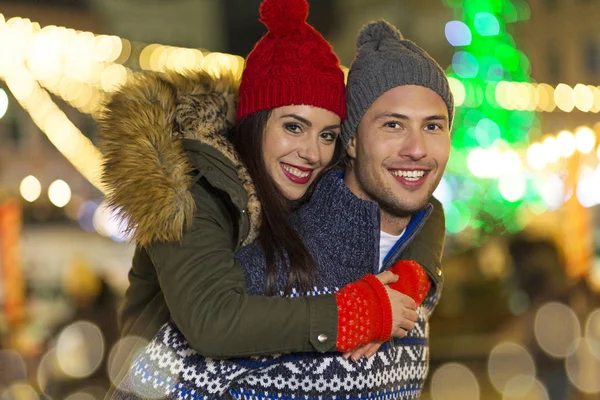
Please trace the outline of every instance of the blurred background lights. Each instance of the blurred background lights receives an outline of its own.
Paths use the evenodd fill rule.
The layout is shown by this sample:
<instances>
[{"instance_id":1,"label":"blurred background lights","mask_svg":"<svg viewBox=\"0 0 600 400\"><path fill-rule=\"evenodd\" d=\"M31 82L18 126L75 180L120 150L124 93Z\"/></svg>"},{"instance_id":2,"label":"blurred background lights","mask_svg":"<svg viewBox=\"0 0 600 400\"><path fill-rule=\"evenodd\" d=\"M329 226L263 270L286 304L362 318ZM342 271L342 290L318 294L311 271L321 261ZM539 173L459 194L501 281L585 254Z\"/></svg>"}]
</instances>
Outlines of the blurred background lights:
<instances>
[{"instance_id":1,"label":"blurred background lights","mask_svg":"<svg viewBox=\"0 0 600 400\"><path fill-rule=\"evenodd\" d=\"M8 96L4 89L0 88L0 119L2 119L8 110L9 102Z\"/></svg>"},{"instance_id":2,"label":"blurred background lights","mask_svg":"<svg viewBox=\"0 0 600 400\"><path fill-rule=\"evenodd\" d=\"M576 144L574 135L570 131L562 130L558 135L556 139L559 150L561 156L567 158L571 156L575 152L576 148Z\"/></svg>"},{"instance_id":3,"label":"blurred background lights","mask_svg":"<svg viewBox=\"0 0 600 400\"><path fill-rule=\"evenodd\" d=\"M482 36L493 36L498 34L500 30L499 22L497 18L493 14L486 12L480 12L475 14L474 21L474 26L476 31Z\"/></svg>"},{"instance_id":4,"label":"blurred background lights","mask_svg":"<svg viewBox=\"0 0 600 400\"><path fill-rule=\"evenodd\" d=\"M581 332L579 321L574 311L564 304L556 302L549 302L540 307L535 316L534 329L535 338L541 349L552 357L563 358L575 351L573 344L579 339Z\"/></svg>"},{"instance_id":5,"label":"blurred background lights","mask_svg":"<svg viewBox=\"0 0 600 400\"><path fill-rule=\"evenodd\" d=\"M539 143L534 143L528 148L526 157L528 162L530 166L536 170L540 170L544 168L546 164L546 160L544 151L544 147Z\"/></svg>"},{"instance_id":6,"label":"blurred background lights","mask_svg":"<svg viewBox=\"0 0 600 400\"><path fill-rule=\"evenodd\" d=\"M575 103L575 107L576 107L581 111L585 112L589 112L592 108L594 104L594 94L592 90L588 86L581 84L577 84L573 89L573 94Z\"/></svg>"},{"instance_id":7,"label":"blurred background lights","mask_svg":"<svg viewBox=\"0 0 600 400\"><path fill-rule=\"evenodd\" d=\"M435 371L431 379L431 396L432 400L480 400L480 389L478 381L476 377L470 369L463 365L458 363L449 363L441 366Z\"/></svg>"},{"instance_id":8,"label":"blurred background lights","mask_svg":"<svg viewBox=\"0 0 600 400\"><path fill-rule=\"evenodd\" d=\"M14 383L2 392L2 400L38 400L39 397L36 391L31 385L24 383Z\"/></svg>"},{"instance_id":9,"label":"blurred background lights","mask_svg":"<svg viewBox=\"0 0 600 400\"><path fill-rule=\"evenodd\" d=\"M92 223L95 231L103 236L108 237L116 241L123 241L127 240L127 236L124 230L124 226L123 221L119 219L118 213L108 206L106 202L102 202L95 210L92 219Z\"/></svg>"},{"instance_id":10,"label":"blurred background lights","mask_svg":"<svg viewBox=\"0 0 600 400\"><path fill-rule=\"evenodd\" d=\"M536 370L534 362L529 352L522 346L516 343L508 342L504 342L495 346L491 352L488 359L488 374L491 382L495 389L500 393L504 393L509 390L514 393L514 388L515 382L518 382L519 386L522 390L528 389L533 385L536 374ZM510 381L517 377L518 381Z\"/></svg>"},{"instance_id":11,"label":"blurred background lights","mask_svg":"<svg viewBox=\"0 0 600 400\"><path fill-rule=\"evenodd\" d=\"M507 389L502 398L504 400L550 400L550 398L547 390L543 383L536 379L532 383L528 377L518 376L509 381L507 385Z\"/></svg>"},{"instance_id":12,"label":"blurred background lights","mask_svg":"<svg viewBox=\"0 0 600 400\"><path fill-rule=\"evenodd\" d=\"M149 342L141 337L131 336L125 336L115 343L109 353L107 368L109 377L112 384L118 387L121 382L124 375L128 369L126 366L131 364Z\"/></svg>"},{"instance_id":13,"label":"blurred background lights","mask_svg":"<svg viewBox=\"0 0 600 400\"><path fill-rule=\"evenodd\" d=\"M451 92L452 92L454 99L455 106L458 107L464 103L466 94L464 85L460 81L453 77L449 77L448 80Z\"/></svg>"},{"instance_id":14,"label":"blurred background lights","mask_svg":"<svg viewBox=\"0 0 600 400\"><path fill-rule=\"evenodd\" d=\"M469 28L466 24L461 21L451 21L446 24L445 29L445 34L446 38L451 45L455 47L464 46L470 45L472 40L472 36L471 32Z\"/></svg>"},{"instance_id":15,"label":"blurred background lights","mask_svg":"<svg viewBox=\"0 0 600 400\"><path fill-rule=\"evenodd\" d=\"M594 132L591 128L584 126L577 128L575 135L575 141L576 147L580 152L585 154L590 153L594 149L596 142L596 137Z\"/></svg>"},{"instance_id":16,"label":"blurred background lights","mask_svg":"<svg viewBox=\"0 0 600 400\"><path fill-rule=\"evenodd\" d=\"M565 84L561 83L555 87L554 98L556 104L559 109L563 111L568 112L572 111L575 105L573 91L571 87Z\"/></svg>"},{"instance_id":17,"label":"blurred background lights","mask_svg":"<svg viewBox=\"0 0 600 400\"><path fill-rule=\"evenodd\" d=\"M570 382L582 392L590 394L595 394L600 393L600 381L598 373L600 370L600 358L596 356L593 351L594 346L594 342L585 337L579 338L573 344L569 355L565 360L565 368Z\"/></svg>"},{"instance_id":18,"label":"blurred background lights","mask_svg":"<svg viewBox=\"0 0 600 400\"><path fill-rule=\"evenodd\" d=\"M56 356L60 367L67 375L78 378L84 378L94 373L99 366L104 356L104 339L101 330L95 325L86 321L78 321L64 328L58 337L56 349Z\"/></svg>"},{"instance_id":19,"label":"blurred background lights","mask_svg":"<svg viewBox=\"0 0 600 400\"><path fill-rule=\"evenodd\" d=\"M69 186L65 181L58 179L51 184L48 189L48 196L52 204L53 204L57 207L61 208L68 204L71 199L71 190Z\"/></svg>"},{"instance_id":20,"label":"blurred background lights","mask_svg":"<svg viewBox=\"0 0 600 400\"><path fill-rule=\"evenodd\" d=\"M27 380L27 370L25 362L22 356L17 351L11 350L0 350L0 388L5 388L16 382Z\"/></svg>"},{"instance_id":21,"label":"blurred background lights","mask_svg":"<svg viewBox=\"0 0 600 400\"><path fill-rule=\"evenodd\" d=\"M544 148L543 150L545 157L547 163L551 163L555 162L560 158L561 150L558 142L556 138L550 136L545 139L542 143Z\"/></svg>"},{"instance_id":22,"label":"blurred background lights","mask_svg":"<svg viewBox=\"0 0 600 400\"><path fill-rule=\"evenodd\" d=\"M467 79L476 77L478 73L479 69L479 65L477 59L473 55L468 52L464 51L460 51L455 53L452 60L452 65L455 72L459 77Z\"/></svg>"},{"instance_id":23,"label":"blurred background lights","mask_svg":"<svg viewBox=\"0 0 600 400\"><path fill-rule=\"evenodd\" d=\"M521 174L516 173L514 174L510 174L504 175L499 179L498 186L500 193L504 199L511 203L521 199L524 194L526 190L526 182L524 176Z\"/></svg>"},{"instance_id":24,"label":"blurred background lights","mask_svg":"<svg viewBox=\"0 0 600 400\"><path fill-rule=\"evenodd\" d=\"M447 178L442 177L438 186L435 190L433 194L442 204L442 205L447 206L452 201L453 197L452 189L448 182Z\"/></svg>"},{"instance_id":25,"label":"blurred background lights","mask_svg":"<svg viewBox=\"0 0 600 400\"><path fill-rule=\"evenodd\" d=\"M30 175L23 179L20 185L20 193L23 198L24 199L29 202L33 202L39 198L41 194L42 190L41 184L39 180L35 177Z\"/></svg>"},{"instance_id":26,"label":"blurred background lights","mask_svg":"<svg viewBox=\"0 0 600 400\"><path fill-rule=\"evenodd\" d=\"M590 314L586 322L585 331L585 336L588 342L590 349L595 356L600 359L600 307L592 312Z\"/></svg>"}]
</instances>

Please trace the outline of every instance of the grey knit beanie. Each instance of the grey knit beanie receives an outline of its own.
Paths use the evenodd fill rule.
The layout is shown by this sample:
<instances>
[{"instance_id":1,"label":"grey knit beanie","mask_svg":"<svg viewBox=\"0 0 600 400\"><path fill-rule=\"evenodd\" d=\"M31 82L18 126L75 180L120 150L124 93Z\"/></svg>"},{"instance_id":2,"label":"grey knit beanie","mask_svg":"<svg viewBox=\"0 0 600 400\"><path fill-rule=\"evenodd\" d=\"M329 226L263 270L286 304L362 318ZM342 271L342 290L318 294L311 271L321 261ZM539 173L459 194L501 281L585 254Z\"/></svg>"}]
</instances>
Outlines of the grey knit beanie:
<instances>
[{"instance_id":1,"label":"grey knit beanie","mask_svg":"<svg viewBox=\"0 0 600 400\"><path fill-rule=\"evenodd\" d=\"M351 66L347 81L346 95L347 99L347 114L342 126L342 139L345 146L351 139L367 109L383 94L394 87L406 85L417 85L426 87L436 92L444 101L448 109L449 123L451 128L454 110L454 102L445 73L436 61L430 57L428 53L412 42L403 38L399 30L387 22L382 20L367 24L362 29L357 40L357 55Z\"/></svg>"}]
</instances>

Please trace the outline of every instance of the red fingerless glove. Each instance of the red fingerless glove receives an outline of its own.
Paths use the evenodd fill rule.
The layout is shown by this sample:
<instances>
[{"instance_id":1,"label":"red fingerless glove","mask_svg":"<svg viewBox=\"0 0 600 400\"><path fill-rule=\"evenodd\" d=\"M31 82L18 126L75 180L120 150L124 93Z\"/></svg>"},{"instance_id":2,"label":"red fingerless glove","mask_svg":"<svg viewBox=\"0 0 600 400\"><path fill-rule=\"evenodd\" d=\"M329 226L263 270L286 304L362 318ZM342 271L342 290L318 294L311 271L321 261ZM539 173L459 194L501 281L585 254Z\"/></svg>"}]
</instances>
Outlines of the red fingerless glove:
<instances>
[{"instance_id":1,"label":"red fingerless glove","mask_svg":"<svg viewBox=\"0 0 600 400\"><path fill-rule=\"evenodd\" d=\"M398 282L387 285L391 288L409 296L416 302L417 306L420 305L425 298L431 286L431 281L422 267L416 261L408 260L401 260L388 270L399 276Z\"/></svg>"},{"instance_id":2,"label":"red fingerless glove","mask_svg":"<svg viewBox=\"0 0 600 400\"><path fill-rule=\"evenodd\" d=\"M336 346L337 351L345 352L373 341L385 341L390 338L392 329L392 314L390 301L383 284L373 275L369 274L357 281L347 285L335 294L338 311L338 332Z\"/></svg>"}]
</instances>

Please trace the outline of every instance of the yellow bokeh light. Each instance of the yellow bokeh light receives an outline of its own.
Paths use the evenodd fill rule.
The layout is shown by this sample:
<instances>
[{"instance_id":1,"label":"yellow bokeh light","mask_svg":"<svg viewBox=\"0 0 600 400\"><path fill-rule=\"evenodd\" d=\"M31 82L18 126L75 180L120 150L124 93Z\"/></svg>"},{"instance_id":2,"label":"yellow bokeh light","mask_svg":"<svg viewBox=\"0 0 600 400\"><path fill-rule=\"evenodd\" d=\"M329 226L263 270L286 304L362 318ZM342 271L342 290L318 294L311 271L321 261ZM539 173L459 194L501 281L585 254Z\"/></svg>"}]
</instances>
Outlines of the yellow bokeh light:
<instances>
[{"instance_id":1,"label":"yellow bokeh light","mask_svg":"<svg viewBox=\"0 0 600 400\"><path fill-rule=\"evenodd\" d=\"M527 160L530 166L536 170L540 170L544 168L547 163L544 152L544 147L539 143L534 143L528 148L527 155Z\"/></svg>"},{"instance_id":2,"label":"yellow bokeh light","mask_svg":"<svg viewBox=\"0 0 600 400\"><path fill-rule=\"evenodd\" d=\"M596 136L594 132L591 128L584 126L577 128L575 135L575 142L577 150L585 154L590 153L594 149L596 142Z\"/></svg>"},{"instance_id":3,"label":"yellow bokeh light","mask_svg":"<svg viewBox=\"0 0 600 400\"><path fill-rule=\"evenodd\" d=\"M524 384L528 380L529 385L533 385L535 380L536 370L535 364L531 355L524 347L516 343L508 342L497 344L490 353L488 361L488 374L491 382L495 389L500 393L504 393L512 389L514 379L518 377L521 381L521 388Z\"/></svg>"},{"instance_id":4,"label":"yellow bokeh light","mask_svg":"<svg viewBox=\"0 0 600 400\"><path fill-rule=\"evenodd\" d=\"M431 382L431 394L432 400L440 400L444 399L449 400L480 400L480 389L478 380L472 371L464 365L456 363L447 363L438 368L433 375Z\"/></svg>"},{"instance_id":5,"label":"yellow bokeh light","mask_svg":"<svg viewBox=\"0 0 600 400\"><path fill-rule=\"evenodd\" d=\"M524 194L526 190L526 182L524 176L521 174L505 174L500 177L498 184L499 191L502 197L506 200L510 202L514 202L520 199Z\"/></svg>"},{"instance_id":6,"label":"yellow bokeh light","mask_svg":"<svg viewBox=\"0 0 600 400\"><path fill-rule=\"evenodd\" d=\"M71 199L71 190L68 184L64 181L59 179L53 182L49 187L48 192L48 196L52 204L53 204L57 207L61 208L67 205Z\"/></svg>"},{"instance_id":7,"label":"yellow bokeh light","mask_svg":"<svg viewBox=\"0 0 600 400\"><path fill-rule=\"evenodd\" d=\"M496 101L500 107L507 109L509 105L508 96L509 88L511 83L506 81L501 81L496 85L495 94ZM463 89L464 92L464 86Z\"/></svg>"},{"instance_id":8,"label":"yellow bokeh light","mask_svg":"<svg viewBox=\"0 0 600 400\"><path fill-rule=\"evenodd\" d=\"M102 72L100 81L102 89L106 92L112 92L118 89L127 79L127 69L123 65L117 64L113 64L104 69L104 71Z\"/></svg>"},{"instance_id":9,"label":"yellow bokeh light","mask_svg":"<svg viewBox=\"0 0 600 400\"><path fill-rule=\"evenodd\" d=\"M592 107L590 111L596 113L600 112L600 90L597 86L589 85L588 86L589 87L593 94L593 102Z\"/></svg>"},{"instance_id":10,"label":"yellow bokeh light","mask_svg":"<svg viewBox=\"0 0 600 400\"><path fill-rule=\"evenodd\" d=\"M464 85L457 79L449 76L448 80L449 86L454 98L455 107L459 107L463 105L465 98L466 94ZM347 78L348 69L346 67L345 74Z\"/></svg>"},{"instance_id":11,"label":"yellow bokeh light","mask_svg":"<svg viewBox=\"0 0 600 400\"><path fill-rule=\"evenodd\" d=\"M552 112L556 108L556 104L554 100L554 88L547 84L542 83L537 85L536 90L537 106L539 111Z\"/></svg>"},{"instance_id":12,"label":"yellow bokeh light","mask_svg":"<svg viewBox=\"0 0 600 400\"><path fill-rule=\"evenodd\" d=\"M589 112L592 108L594 104L594 94L588 86L581 84L577 84L573 90L573 93L575 102L575 106L581 111L585 112Z\"/></svg>"},{"instance_id":13,"label":"yellow bokeh light","mask_svg":"<svg viewBox=\"0 0 600 400\"><path fill-rule=\"evenodd\" d=\"M33 202L39 198L41 194L42 189L40 181L36 177L29 175L23 179L20 185L20 194L25 200L29 202Z\"/></svg>"},{"instance_id":14,"label":"yellow bokeh light","mask_svg":"<svg viewBox=\"0 0 600 400\"><path fill-rule=\"evenodd\" d=\"M551 302L545 304L537 311L534 324L534 331L535 337L541 349L553 357L563 358L569 355L575 350L572 346L576 340L581 336L579 321L575 313L567 305L556 302Z\"/></svg>"},{"instance_id":15,"label":"yellow bokeh light","mask_svg":"<svg viewBox=\"0 0 600 400\"><path fill-rule=\"evenodd\" d=\"M95 58L97 61L110 63L115 61L121 55L123 48L123 44L120 38L116 36L98 35L95 39Z\"/></svg>"},{"instance_id":16,"label":"yellow bokeh light","mask_svg":"<svg viewBox=\"0 0 600 400\"><path fill-rule=\"evenodd\" d=\"M571 132L564 130L559 133L557 137L557 141L560 151L560 155L566 158L570 157L574 153L576 148L575 143L575 137Z\"/></svg>"},{"instance_id":17,"label":"yellow bokeh light","mask_svg":"<svg viewBox=\"0 0 600 400\"><path fill-rule=\"evenodd\" d=\"M158 44L151 44L144 47L144 49L140 52L139 59L139 64L142 69L147 70L152 70L151 62L151 58L155 50L162 46Z\"/></svg>"},{"instance_id":18,"label":"yellow bokeh light","mask_svg":"<svg viewBox=\"0 0 600 400\"><path fill-rule=\"evenodd\" d=\"M575 106L574 96L573 93L573 89L569 86L565 84L561 83L556 88L554 92L554 99L556 104L559 109L565 112L571 112Z\"/></svg>"},{"instance_id":19,"label":"yellow bokeh light","mask_svg":"<svg viewBox=\"0 0 600 400\"><path fill-rule=\"evenodd\" d=\"M557 140L553 137L547 137L543 142L544 151L546 156L546 162L551 163L555 162L559 159L560 155L560 149Z\"/></svg>"}]
</instances>

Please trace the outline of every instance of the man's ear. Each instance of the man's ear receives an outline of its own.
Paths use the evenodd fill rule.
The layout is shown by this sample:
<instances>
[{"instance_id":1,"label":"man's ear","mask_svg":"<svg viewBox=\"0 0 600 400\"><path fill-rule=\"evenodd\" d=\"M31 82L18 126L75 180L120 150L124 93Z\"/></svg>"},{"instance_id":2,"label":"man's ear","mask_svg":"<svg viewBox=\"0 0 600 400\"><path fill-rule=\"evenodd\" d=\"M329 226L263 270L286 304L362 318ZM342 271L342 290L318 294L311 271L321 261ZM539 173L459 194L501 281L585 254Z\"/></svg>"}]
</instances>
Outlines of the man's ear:
<instances>
[{"instance_id":1,"label":"man's ear","mask_svg":"<svg viewBox=\"0 0 600 400\"><path fill-rule=\"evenodd\" d=\"M354 159L356 158L356 137L357 135L355 133L349 141L346 147L346 151L349 158Z\"/></svg>"}]
</instances>

